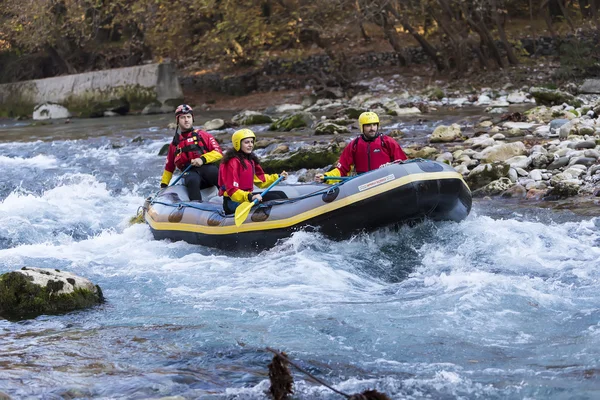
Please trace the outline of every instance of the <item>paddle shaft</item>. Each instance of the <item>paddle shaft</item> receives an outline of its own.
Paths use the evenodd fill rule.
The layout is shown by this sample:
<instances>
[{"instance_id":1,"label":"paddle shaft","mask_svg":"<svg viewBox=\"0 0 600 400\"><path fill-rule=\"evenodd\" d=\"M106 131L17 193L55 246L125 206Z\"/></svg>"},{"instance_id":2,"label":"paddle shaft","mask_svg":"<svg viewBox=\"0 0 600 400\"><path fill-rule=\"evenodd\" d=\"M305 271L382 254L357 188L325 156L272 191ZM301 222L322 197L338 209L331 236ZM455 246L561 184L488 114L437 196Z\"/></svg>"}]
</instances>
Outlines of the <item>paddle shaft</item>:
<instances>
[{"instance_id":1,"label":"paddle shaft","mask_svg":"<svg viewBox=\"0 0 600 400\"><path fill-rule=\"evenodd\" d=\"M328 176L324 176L323 180L340 180L342 181L347 180L353 178L351 177L346 177Z\"/></svg>"},{"instance_id":2,"label":"paddle shaft","mask_svg":"<svg viewBox=\"0 0 600 400\"><path fill-rule=\"evenodd\" d=\"M172 186L176 184L183 176L192 166L192 164L189 164L176 179L174 182L169 185L170 186Z\"/></svg>"},{"instance_id":3,"label":"paddle shaft","mask_svg":"<svg viewBox=\"0 0 600 400\"><path fill-rule=\"evenodd\" d=\"M256 199L249 203L244 202L240 204L236 209L234 217L235 224L239 227L244 222L248 215L252 207L260 201ZM281 176L266 189L260 193L261 197L268 193L268 192L284 178Z\"/></svg>"}]
</instances>

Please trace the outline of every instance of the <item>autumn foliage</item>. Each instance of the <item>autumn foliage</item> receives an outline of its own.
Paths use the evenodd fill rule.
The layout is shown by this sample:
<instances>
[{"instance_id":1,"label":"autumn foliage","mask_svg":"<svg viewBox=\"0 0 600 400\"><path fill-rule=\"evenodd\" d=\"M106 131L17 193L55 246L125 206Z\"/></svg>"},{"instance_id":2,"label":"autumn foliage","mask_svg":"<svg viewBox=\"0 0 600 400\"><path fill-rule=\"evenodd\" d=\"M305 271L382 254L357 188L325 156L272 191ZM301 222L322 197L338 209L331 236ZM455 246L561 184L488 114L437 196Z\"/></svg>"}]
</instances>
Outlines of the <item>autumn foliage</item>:
<instances>
[{"instance_id":1,"label":"autumn foliage","mask_svg":"<svg viewBox=\"0 0 600 400\"><path fill-rule=\"evenodd\" d=\"M463 70L466 62L474 57L482 68L492 66L500 68L519 62L519 50L506 30L512 17L528 17L545 21L547 32L557 35L556 23L564 23L572 33L583 27L597 28L599 0L583 0L568 2L561 0L179 0L2 0L0 10L0 82L39 78L101 69L136 65L170 59L181 67L195 67L200 70L208 66L254 66L270 58L316 50L326 54L340 66L344 66L349 44L360 42L367 46L373 36L378 36L389 43L389 50L397 52L401 61L408 62L402 55L403 47L419 45L438 70Z\"/></svg>"}]
</instances>

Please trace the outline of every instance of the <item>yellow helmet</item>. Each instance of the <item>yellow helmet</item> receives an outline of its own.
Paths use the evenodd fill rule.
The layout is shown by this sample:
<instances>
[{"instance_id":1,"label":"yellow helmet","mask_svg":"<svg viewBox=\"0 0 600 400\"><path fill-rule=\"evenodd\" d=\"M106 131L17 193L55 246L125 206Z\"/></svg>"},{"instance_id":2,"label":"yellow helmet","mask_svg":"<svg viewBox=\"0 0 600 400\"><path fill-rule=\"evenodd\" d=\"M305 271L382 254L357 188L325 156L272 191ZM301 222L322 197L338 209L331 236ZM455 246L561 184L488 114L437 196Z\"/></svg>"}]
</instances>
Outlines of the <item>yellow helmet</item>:
<instances>
[{"instance_id":1,"label":"yellow helmet","mask_svg":"<svg viewBox=\"0 0 600 400\"><path fill-rule=\"evenodd\" d=\"M377 114L373 112L363 112L359 117L358 119L360 132L363 133L363 125L373 124L375 123L379 124L380 122Z\"/></svg>"},{"instance_id":2,"label":"yellow helmet","mask_svg":"<svg viewBox=\"0 0 600 400\"><path fill-rule=\"evenodd\" d=\"M241 147L241 141L247 138L251 138L256 139L256 137L253 131L249 129L243 129L236 131L232 136L232 140L233 146L236 151L239 151Z\"/></svg>"}]
</instances>

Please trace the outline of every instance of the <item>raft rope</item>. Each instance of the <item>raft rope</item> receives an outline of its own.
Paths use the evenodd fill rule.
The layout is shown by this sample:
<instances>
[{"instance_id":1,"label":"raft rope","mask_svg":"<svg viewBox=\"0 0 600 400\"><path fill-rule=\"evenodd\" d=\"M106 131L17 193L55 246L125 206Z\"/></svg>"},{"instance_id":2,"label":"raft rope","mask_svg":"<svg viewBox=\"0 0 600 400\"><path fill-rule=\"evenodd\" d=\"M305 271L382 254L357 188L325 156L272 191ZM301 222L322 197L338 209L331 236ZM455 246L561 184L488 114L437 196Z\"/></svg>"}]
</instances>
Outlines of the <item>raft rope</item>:
<instances>
[{"instance_id":1,"label":"raft rope","mask_svg":"<svg viewBox=\"0 0 600 400\"><path fill-rule=\"evenodd\" d=\"M299 197L284 199L276 199L265 202L258 205L258 208L294 203L305 199L330 193L340 186L362 175L349 176L349 179L344 180L337 183L311 193L306 194ZM202 206L202 203L181 202L177 203L166 203L152 199L149 204L158 204L172 207L180 209L184 207L188 207L204 211L216 211L213 209L209 209ZM398 160L388 163L391 164L407 164L417 162L430 162L430 160L418 158L414 159L408 160ZM220 213L225 216L229 216L221 210Z\"/></svg>"}]
</instances>

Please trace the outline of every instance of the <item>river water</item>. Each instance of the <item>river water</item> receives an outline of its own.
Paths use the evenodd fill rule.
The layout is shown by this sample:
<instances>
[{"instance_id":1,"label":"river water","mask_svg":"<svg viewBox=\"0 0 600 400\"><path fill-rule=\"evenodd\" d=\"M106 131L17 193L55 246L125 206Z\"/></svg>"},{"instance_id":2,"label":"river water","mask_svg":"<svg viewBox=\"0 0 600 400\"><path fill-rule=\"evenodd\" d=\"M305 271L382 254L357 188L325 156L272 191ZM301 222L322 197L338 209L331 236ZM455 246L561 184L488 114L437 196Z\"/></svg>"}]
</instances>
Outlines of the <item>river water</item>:
<instances>
[{"instance_id":1,"label":"river water","mask_svg":"<svg viewBox=\"0 0 600 400\"><path fill-rule=\"evenodd\" d=\"M147 225L128 223L146 196L156 191L165 159L156 153L173 135L166 127L172 116L133 117L87 120L32 127L26 123L0 122L0 274L26 266L65 269L101 285L108 302L90 310L58 316L44 316L17 323L0 320L0 391L14 399L154 399L173 395L186 399L264 399L269 384L267 367L273 355L265 350L266 346L286 351L297 364L349 395L374 388L396 399L596 399L600 397L600 217L494 201L475 201L471 215L461 223L430 223L363 234L343 242L334 242L313 233L298 232L269 251L256 254L235 254L178 242L154 241ZM336 399L343 398L292 368L296 399ZM416 123L400 124L410 137L418 138Z\"/></svg>"}]
</instances>

